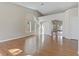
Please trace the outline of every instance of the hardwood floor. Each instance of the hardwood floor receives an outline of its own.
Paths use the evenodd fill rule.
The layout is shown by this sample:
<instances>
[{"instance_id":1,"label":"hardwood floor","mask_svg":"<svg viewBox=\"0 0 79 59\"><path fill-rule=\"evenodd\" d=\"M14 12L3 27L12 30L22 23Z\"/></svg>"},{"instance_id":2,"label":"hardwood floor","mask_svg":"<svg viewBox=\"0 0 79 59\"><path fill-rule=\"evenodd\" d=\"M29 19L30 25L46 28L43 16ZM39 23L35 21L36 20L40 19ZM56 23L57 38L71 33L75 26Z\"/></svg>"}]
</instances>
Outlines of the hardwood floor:
<instances>
[{"instance_id":1,"label":"hardwood floor","mask_svg":"<svg viewBox=\"0 0 79 59\"><path fill-rule=\"evenodd\" d=\"M56 38L52 39L53 38L47 35L44 35L43 40L42 37L40 39L39 36L33 36L35 35L32 36L26 37L18 39L13 40L0 43L0 55L7 56L32 56L30 55L35 56L76 56L79 54L77 54L78 52L77 48L78 50L78 41L73 39L72 40L66 39L54 39Z\"/></svg>"}]
</instances>

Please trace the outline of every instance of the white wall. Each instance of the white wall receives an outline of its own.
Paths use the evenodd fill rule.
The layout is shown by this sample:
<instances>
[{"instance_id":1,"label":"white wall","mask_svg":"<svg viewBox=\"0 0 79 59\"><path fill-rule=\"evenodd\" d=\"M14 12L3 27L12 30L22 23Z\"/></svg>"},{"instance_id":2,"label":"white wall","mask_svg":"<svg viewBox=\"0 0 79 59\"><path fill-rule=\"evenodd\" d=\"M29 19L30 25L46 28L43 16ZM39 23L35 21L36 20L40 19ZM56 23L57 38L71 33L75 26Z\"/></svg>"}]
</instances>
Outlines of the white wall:
<instances>
[{"instance_id":1,"label":"white wall","mask_svg":"<svg viewBox=\"0 0 79 59\"><path fill-rule=\"evenodd\" d=\"M25 32L25 27L26 23L25 25L25 20L27 20L27 18L24 18L28 15L26 14L32 13L33 15L34 12L31 10L20 6L15 4L9 3L0 3L0 41L6 40L9 39L14 38L25 35L25 34L29 35L26 33ZM37 13L35 13L35 14L36 14Z\"/></svg>"},{"instance_id":2,"label":"white wall","mask_svg":"<svg viewBox=\"0 0 79 59\"><path fill-rule=\"evenodd\" d=\"M73 8L66 11L64 12L65 15L64 14L65 17L63 21L63 36L70 39L79 39L79 38L77 37L78 33L76 31L77 31L77 28L78 28L77 25L78 25L78 8ZM72 34L75 33L75 34ZM76 27L77 27L77 28Z\"/></svg>"}]
</instances>

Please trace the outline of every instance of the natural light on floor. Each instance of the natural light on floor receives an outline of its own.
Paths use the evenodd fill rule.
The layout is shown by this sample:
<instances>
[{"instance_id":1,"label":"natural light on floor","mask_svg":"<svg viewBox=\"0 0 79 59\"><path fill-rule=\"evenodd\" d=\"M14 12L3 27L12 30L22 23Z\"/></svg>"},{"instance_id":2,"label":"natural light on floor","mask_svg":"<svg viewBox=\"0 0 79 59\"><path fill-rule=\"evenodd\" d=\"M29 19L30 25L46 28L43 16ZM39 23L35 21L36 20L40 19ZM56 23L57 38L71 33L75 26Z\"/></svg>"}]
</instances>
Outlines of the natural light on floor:
<instances>
[{"instance_id":1,"label":"natural light on floor","mask_svg":"<svg viewBox=\"0 0 79 59\"><path fill-rule=\"evenodd\" d=\"M15 48L13 49L9 49L8 51L13 55L17 55L21 53L22 52L24 52L20 49Z\"/></svg>"}]
</instances>

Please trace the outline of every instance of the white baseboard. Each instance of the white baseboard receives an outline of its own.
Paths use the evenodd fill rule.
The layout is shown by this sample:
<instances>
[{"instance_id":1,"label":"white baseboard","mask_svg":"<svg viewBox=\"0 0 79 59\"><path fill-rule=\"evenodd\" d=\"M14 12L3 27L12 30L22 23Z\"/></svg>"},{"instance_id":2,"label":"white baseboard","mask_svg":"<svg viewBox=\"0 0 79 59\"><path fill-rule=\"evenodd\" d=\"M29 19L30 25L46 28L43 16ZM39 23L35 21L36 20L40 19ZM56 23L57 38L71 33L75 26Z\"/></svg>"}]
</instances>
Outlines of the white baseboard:
<instances>
[{"instance_id":1,"label":"white baseboard","mask_svg":"<svg viewBox=\"0 0 79 59\"><path fill-rule=\"evenodd\" d=\"M31 33L27 35L22 35L15 37L4 40L1 40L0 42L4 42L17 39L29 36L34 35L33 32L31 35Z\"/></svg>"}]
</instances>

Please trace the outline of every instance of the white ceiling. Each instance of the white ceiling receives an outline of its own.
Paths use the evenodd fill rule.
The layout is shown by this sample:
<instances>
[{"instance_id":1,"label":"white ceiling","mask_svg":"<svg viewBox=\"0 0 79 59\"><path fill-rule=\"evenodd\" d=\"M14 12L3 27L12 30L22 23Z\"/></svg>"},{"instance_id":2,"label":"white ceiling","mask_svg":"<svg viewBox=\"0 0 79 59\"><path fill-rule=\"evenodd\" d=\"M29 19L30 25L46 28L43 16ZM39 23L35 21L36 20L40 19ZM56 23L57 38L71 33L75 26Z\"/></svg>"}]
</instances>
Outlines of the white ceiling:
<instances>
[{"instance_id":1,"label":"white ceiling","mask_svg":"<svg viewBox=\"0 0 79 59\"><path fill-rule=\"evenodd\" d=\"M77 5L77 2L16 2L16 4L18 4L27 8L33 9L38 11L39 12L44 15L55 13L65 11L65 10L73 7L77 7L78 3Z\"/></svg>"}]
</instances>

